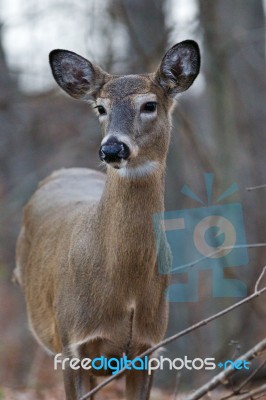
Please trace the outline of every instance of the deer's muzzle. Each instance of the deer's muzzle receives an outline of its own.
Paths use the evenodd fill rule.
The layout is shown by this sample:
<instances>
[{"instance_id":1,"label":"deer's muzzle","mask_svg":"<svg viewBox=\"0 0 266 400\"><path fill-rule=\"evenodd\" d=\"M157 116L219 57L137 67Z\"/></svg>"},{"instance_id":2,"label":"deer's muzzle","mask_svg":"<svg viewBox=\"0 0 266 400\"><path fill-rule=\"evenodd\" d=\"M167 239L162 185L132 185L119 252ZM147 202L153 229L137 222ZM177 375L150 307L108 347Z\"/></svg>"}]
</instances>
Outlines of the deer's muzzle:
<instances>
[{"instance_id":1,"label":"deer's muzzle","mask_svg":"<svg viewBox=\"0 0 266 400\"><path fill-rule=\"evenodd\" d=\"M107 162L105 163L110 163L114 162L116 163L129 158L130 152L129 148L125 143L116 141L108 141L100 147L99 154L101 160Z\"/></svg>"}]
</instances>

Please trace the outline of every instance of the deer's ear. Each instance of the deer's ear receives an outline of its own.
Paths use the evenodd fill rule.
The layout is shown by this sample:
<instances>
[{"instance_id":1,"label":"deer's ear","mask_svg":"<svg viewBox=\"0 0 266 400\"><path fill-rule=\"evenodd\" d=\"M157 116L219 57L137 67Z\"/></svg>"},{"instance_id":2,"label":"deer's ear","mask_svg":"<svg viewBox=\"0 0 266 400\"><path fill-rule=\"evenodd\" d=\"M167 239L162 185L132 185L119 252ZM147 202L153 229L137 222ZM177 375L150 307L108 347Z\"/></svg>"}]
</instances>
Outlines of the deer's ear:
<instances>
[{"instance_id":1,"label":"deer's ear","mask_svg":"<svg viewBox=\"0 0 266 400\"><path fill-rule=\"evenodd\" d=\"M170 49L165 55L156 73L156 79L159 83L166 91L168 95L172 97L188 89L192 84L199 72L200 66L200 53L198 44L194 41L190 40L186 40L177 44Z\"/></svg>"},{"instance_id":2,"label":"deer's ear","mask_svg":"<svg viewBox=\"0 0 266 400\"><path fill-rule=\"evenodd\" d=\"M59 86L71 96L75 98L87 100L93 100L100 88L108 78L108 74L101 70L100 67L94 65L89 61L73 52L65 50L53 50L49 55L49 60L53 75Z\"/></svg>"}]
</instances>

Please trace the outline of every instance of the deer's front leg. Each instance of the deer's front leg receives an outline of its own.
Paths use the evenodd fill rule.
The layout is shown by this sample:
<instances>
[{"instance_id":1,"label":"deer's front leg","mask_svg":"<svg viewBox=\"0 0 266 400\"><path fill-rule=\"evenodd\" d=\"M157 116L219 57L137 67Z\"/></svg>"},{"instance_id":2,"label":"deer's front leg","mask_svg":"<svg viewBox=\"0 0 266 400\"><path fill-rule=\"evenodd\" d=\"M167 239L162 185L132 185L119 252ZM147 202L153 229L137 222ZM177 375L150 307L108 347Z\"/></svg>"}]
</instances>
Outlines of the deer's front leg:
<instances>
[{"instance_id":1,"label":"deer's front leg","mask_svg":"<svg viewBox=\"0 0 266 400\"><path fill-rule=\"evenodd\" d=\"M76 370L72 369L68 364L63 371L64 384L66 397L66 400L78 400L82 395L82 374L80 369Z\"/></svg>"},{"instance_id":2,"label":"deer's front leg","mask_svg":"<svg viewBox=\"0 0 266 400\"><path fill-rule=\"evenodd\" d=\"M89 375L87 373L83 373L82 382L82 394L84 395L91 391L92 390L97 386L97 382L95 377L91 375L87 376ZM89 400L94 400L95 398L93 394L92 396L90 396Z\"/></svg>"},{"instance_id":3,"label":"deer's front leg","mask_svg":"<svg viewBox=\"0 0 266 400\"><path fill-rule=\"evenodd\" d=\"M148 371L144 370L142 371L132 369L134 370L127 371L126 376L126 399L129 400L149 400L152 383L153 373L150 375L148 375Z\"/></svg>"}]
</instances>

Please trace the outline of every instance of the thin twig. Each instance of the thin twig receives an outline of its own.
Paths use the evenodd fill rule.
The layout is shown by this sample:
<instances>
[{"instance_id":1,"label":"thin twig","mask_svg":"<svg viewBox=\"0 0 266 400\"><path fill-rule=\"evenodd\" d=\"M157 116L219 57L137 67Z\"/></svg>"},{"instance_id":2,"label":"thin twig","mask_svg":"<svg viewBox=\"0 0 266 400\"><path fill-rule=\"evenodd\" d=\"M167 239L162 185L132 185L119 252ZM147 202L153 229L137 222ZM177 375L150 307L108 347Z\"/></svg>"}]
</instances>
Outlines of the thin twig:
<instances>
[{"instance_id":1,"label":"thin twig","mask_svg":"<svg viewBox=\"0 0 266 400\"><path fill-rule=\"evenodd\" d=\"M185 268L192 267L199 263L220 253L226 250L238 249L247 248L253 248L266 247L266 243L255 243L253 244L247 244L228 246L223 246L214 251L207 254L207 255L200 258L190 263L185 264L171 269L171 273L176 272L179 270L183 270Z\"/></svg>"},{"instance_id":2,"label":"thin twig","mask_svg":"<svg viewBox=\"0 0 266 400\"><path fill-rule=\"evenodd\" d=\"M221 384L225 382L228 378L236 372L230 365L229 367L215 376L208 382L198 389L190 396L185 400L196 400L200 399L207 393L211 391ZM255 358L263 352L266 348L266 337L262 341L257 344L247 352L238 359L240 360L250 361ZM243 399L247 399L250 397L243 397Z\"/></svg>"},{"instance_id":3,"label":"thin twig","mask_svg":"<svg viewBox=\"0 0 266 400\"><path fill-rule=\"evenodd\" d=\"M233 388L233 393L230 394L222 398L221 400L228 400L236 395L243 394L245 394L242 392L241 394L241 390L245 388L245 387L253 378L264 366L266 364L266 360L264 360L245 380L241 382L241 383L237 388ZM248 392L247 389L246 392Z\"/></svg>"},{"instance_id":4,"label":"thin twig","mask_svg":"<svg viewBox=\"0 0 266 400\"><path fill-rule=\"evenodd\" d=\"M259 398L262 396L256 397L252 397L259 394L261 395L265 395L266 393L266 384L263 384L263 385L257 388L252 390L240 397L239 398L238 400L243 400L254 399L254 400Z\"/></svg>"},{"instance_id":5,"label":"thin twig","mask_svg":"<svg viewBox=\"0 0 266 400\"><path fill-rule=\"evenodd\" d=\"M231 360L235 361L240 353L241 347L238 340L232 340L229 344L229 346L235 346L233 353L231 357ZM229 378L229 383L231 387L232 392L235 393L234 384L231 378Z\"/></svg>"},{"instance_id":6,"label":"thin twig","mask_svg":"<svg viewBox=\"0 0 266 400\"><path fill-rule=\"evenodd\" d=\"M173 400L178 400L178 394L180 385L181 373L179 370L176 377L176 382L174 391L173 396Z\"/></svg>"},{"instance_id":7,"label":"thin twig","mask_svg":"<svg viewBox=\"0 0 266 400\"><path fill-rule=\"evenodd\" d=\"M195 324L176 334L171 336L160 342L156 345L150 348L137 357L139 358L143 358L153 353L153 352L177 339L184 336L197 329L208 324L214 320L226 314L248 302L259 296L266 291L266 286L261 289L256 291L249 296L221 311L211 316L206 319L202 320ZM127 369L123 367L119 372L112 376L108 378L92 390L80 398L80 400L85 400L87 399L107 385L112 381L123 374ZM129 361L128 366L132 365ZM257 282L254 288L257 288ZM259 278L259 280L261 279L262 273Z\"/></svg>"},{"instance_id":8,"label":"thin twig","mask_svg":"<svg viewBox=\"0 0 266 400\"><path fill-rule=\"evenodd\" d=\"M257 292L258 291L258 287L264 275L266 270L266 266L265 265L260 275L255 284L254 292Z\"/></svg>"},{"instance_id":9,"label":"thin twig","mask_svg":"<svg viewBox=\"0 0 266 400\"><path fill-rule=\"evenodd\" d=\"M265 365L266 364L266 360L264 360L246 379L242 382L236 390L239 394L241 390L242 389L252 380L252 379Z\"/></svg>"},{"instance_id":10,"label":"thin twig","mask_svg":"<svg viewBox=\"0 0 266 400\"><path fill-rule=\"evenodd\" d=\"M255 190L259 189L264 188L266 187L266 184L261 185L252 187L247 187L246 190L249 191Z\"/></svg>"},{"instance_id":11,"label":"thin twig","mask_svg":"<svg viewBox=\"0 0 266 400\"><path fill-rule=\"evenodd\" d=\"M265 393L266 395L265 391L264 393L262 393L258 396L255 397L254 400L258 400L263 398L265 400ZM252 398L250 399L252 400Z\"/></svg>"},{"instance_id":12,"label":"thin twig","mask_svg":"<svg viewBox=\"0 0 266 400\"><path fill-rule=\"evenodd\" d=\"M215 388L225 380L225 378L229 378L233 373L234 375L235 370L231 368L231 366L228 367L228 368L217 375L204 385L193 393L187 400L197 400ZM254 347L248 352L239 358L248 361L248 356L250 360L251 359L254 358L253 355L258 353L259 351L263 351L266 347L266 337L265 339ZM264 267L256 282L254 292L254 294L261 292L258 289L259 284L265 272L266 268Z\"/></svg>"},{"instance_id":13,"label":"thin twig","mask_svg":"<svg viewBox=\"0 0 266 400\"><path fill-rule=\"evenodd\" d=\"M240 345L238 340L231 340L231 343L230 341L229 346L234 346L233 353L231 357L232 361L233 360L237 359L237 357L241 350L241 345Z\"/></svg>"}]
</instances>

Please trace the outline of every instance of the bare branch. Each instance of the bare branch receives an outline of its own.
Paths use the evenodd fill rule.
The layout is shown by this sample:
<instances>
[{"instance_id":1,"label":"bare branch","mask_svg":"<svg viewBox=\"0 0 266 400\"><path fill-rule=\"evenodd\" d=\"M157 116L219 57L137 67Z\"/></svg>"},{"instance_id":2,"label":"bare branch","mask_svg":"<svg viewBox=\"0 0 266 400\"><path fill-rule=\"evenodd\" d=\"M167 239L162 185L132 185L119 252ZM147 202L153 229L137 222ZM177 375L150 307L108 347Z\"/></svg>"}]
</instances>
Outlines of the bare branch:
<instances>
[{"instance_id":1,"label":"bare branch","mask_svg":"<svg viewBox=\"0 0 266 400\"><path fill-rule=\"evenodd\" d=\"M263 385L257 388L252 390L240 397L239 398L238 400L247 400L255 398L254 399L254 400L262 397L263 396L256 397L256 398L252 396L259 395L265 395L266 393L266 384L263 384Z\"/></svg>"},{"instance_id":2,"label":"bare branch","mask_svg":"<svg viewBox=\"0 0 266 400\"><path fill-rule=\"evenodd\" d=\"M254 400L262 399L263 398L265 400L265 393L266 392L262 393L254 398ZM252 398L250 399L252 400Z\"/></svg>"},{"instance_id":3,"label":"bare branch","mask_svg":"<svg viewBox=\"0 0 266 400\"><path fill-rule=\"evenodd\" d=\"M233 388L233 393L230 394L222 398L221 400L227 400L235 396L236 395L243 394L245 393L241 393L241 390L245 388L245 387L253 378L265 365L266 364L266 360L264 360L245 380L241 382L241 383L237 388ZM248 392L247 389L246 392Z\"/></svg>"},{"instance_id":4,"label":"bare branch","mask_svg":"<svg viewBox=\"0 0 266 400\"><path fill-rule=\"evenodd\" d=\"M222 246L216 250L207 254L207 255L200 258L190 263L185 264L171 269L171 273L176 272L180 270L184 270L184 268L191 267L192 267L204 260L214 256L221 253L225 250L237 249L244 248L253 248L266 247L266 243L255 243L253 244L245 244L229 246Z\"/></svg>"},{"instance_id":5,"label":"bare branch","mask_svg":"<svg viewBox=\"0 0 266 400\"><path fill-rule=\"evenodd\" d=\"M221 384L222 384L232 375L237 372L230 366L215 376L208 382L198 389L190 396L185 400L197 400L202 398L205 394L214 389ZM243 360L250 361L260 355L266 348L266 337L262 341L257 344L251 349L240 357L239 360ZM244 400L250 398L250 394L249 397L243 397Z\"/></svg>"},{"instance_id":6,"label":"bare branch","mask_svg":"<svg viewBox=\"0 0 266 400\"><path fill-rule=\"evenodd\" d=\"M265 185L261 185L252 187L247 187L246 190L249 191L255 190L259 189L264 188L266 187L266 184L263 184Z\"/></svg>"},{"instance_id":7,"label":"bare branch","mask_svg":"<svg viewBox=\"0 0 266 400\"><path fill-rule=\"evenodd\" d=\"M176 382L174 391L173 396L173 400L178 400L178 395L180 384L181 377L181 373L179 370L176 377Z\"/></svg>"},{"instance_id":8,"label":"bare branch","mask_svg":"<svg viewBox=\"0 0 266 400\"><path fill-rule=\"evenodd\" d=\"M240 393L241 389L243 389L252 379L265 365L266 364L266 360L264 360L248 377L242 382L236 390L237 393Z\"/></svg>"},{"instance_id":9,"label":"bare branch","mask_svg":"<svg viewBox=\"0 0 266 400\"><path fill-rule=\"evenodd\" d=\"M226 314L259 296L266 291L266 286L259 290L255 292L249 296L221 311L203 320L202 320L195 324L176 334L165 339L156 345L150 348L137 357L142 358L151 354L155 351L162 347L167 345L173 341L182 337L199 328L208 324L214 320L221 317ZM112 376L108 378L92 390L80 398L80 400L85 400L89 398L111 382L112 381L123 374L126 370L126 368L122 368L119 372ZM132 362L128 362L128 366L130 366ZM258 282L261 278L261 274L257 281ZM256 287L258 286L256 282ZM265 341L266 344L266 338Z\"/></svg>"},{"instance_id":10,"label":"bare branch","mask_svg":"<svg viewBox=\"0 0 266 400\"><path fill-rule=\"evenodd\" d=\"M255 287L254 292L256 293L258 291L258 287L264 275L266 270L266 266L265 265L260 275L255 284Z\"/></svg>"},{"instance_id":11,"label":"bare branch","mask_svg":"<svg viewBox=\"0 0 266 400\"><path fill-rule=\"evenodd\" d=\"M240 354L241 348L241 346L238 340L231 340L229 344L229 346L234 346L234 350L232 355L231 358L233 360L237 359L238 354Z\"/></svg>"}]
</instances>

